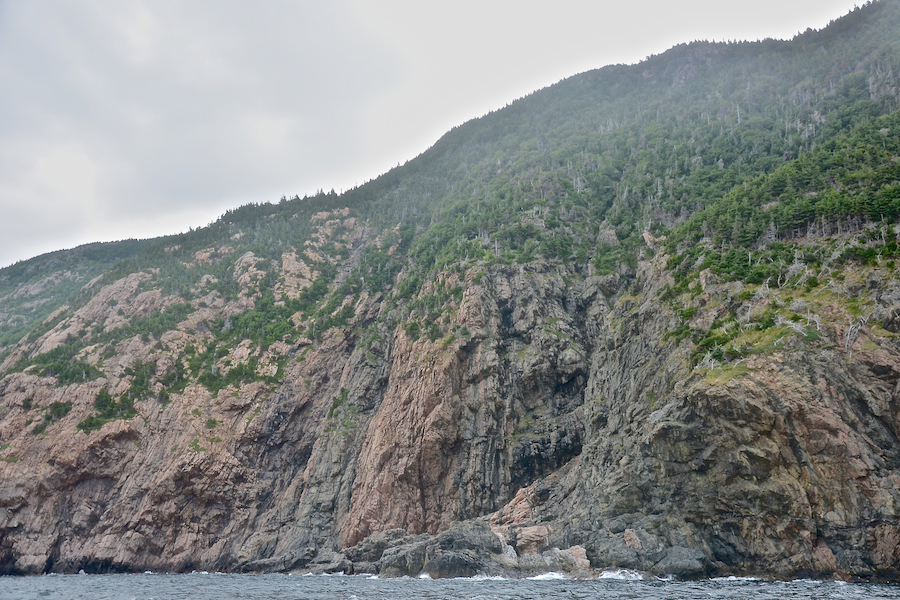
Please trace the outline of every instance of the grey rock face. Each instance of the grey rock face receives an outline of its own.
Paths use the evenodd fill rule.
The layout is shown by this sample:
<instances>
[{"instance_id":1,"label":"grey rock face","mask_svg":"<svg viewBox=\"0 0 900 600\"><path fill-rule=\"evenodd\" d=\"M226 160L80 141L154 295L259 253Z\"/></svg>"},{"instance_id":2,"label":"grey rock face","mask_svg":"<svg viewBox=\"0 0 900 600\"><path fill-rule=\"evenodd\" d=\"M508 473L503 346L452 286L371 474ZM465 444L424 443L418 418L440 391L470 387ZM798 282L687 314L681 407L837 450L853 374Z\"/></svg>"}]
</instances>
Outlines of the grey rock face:
<instances>
[{"instance_id":1,"label":"grey rock face","mask_svg":"<svg viewBox=\"0 0 900 600\"><path fill-rule=\"evenodd\" d=\"M701 373L690 368L689 347L667 336L681 318L658 299L669 280L660 260L642 263L634 276L583 277L562 267L540 263L491 267L478 277L468 272L461 301L453 306L453 326L468 333L449 340L412 339L401 329L375 324L380 337L363 348L350 329L331 329L316 347L308 340L285 352L284 378L276 388L252 384L214 395L192 385L165 409L138 402L139 419L112 422L90 435L75 431L102 385L128 386L125 378L55 387L31 373L16 373L0 381L5 411L0 414L0 440L10 440L0 467L0 564L1 572L216 569L242 571L376 572L382 575L533 574L557 569L582 577L602 568L625 568L684 577L723 575L895 577L900 563L900 447L896 444L900 414L900 344L892 337L894 301L885 278L870 281L888 303L881 319L886 333L862 326L856 343L843 346L844 331L821 331L832 346L811 352L791 338L774 351ZM71 398L73 412L39 436L25 435L25 398L41 406ZM747 302L736 287L706 277L697 318L712 321L723 307ZM157 352L136 338L123 345L122 365ZM356 311L372 324L382 307L376 297Z\"/></svg>"}]
</instances>

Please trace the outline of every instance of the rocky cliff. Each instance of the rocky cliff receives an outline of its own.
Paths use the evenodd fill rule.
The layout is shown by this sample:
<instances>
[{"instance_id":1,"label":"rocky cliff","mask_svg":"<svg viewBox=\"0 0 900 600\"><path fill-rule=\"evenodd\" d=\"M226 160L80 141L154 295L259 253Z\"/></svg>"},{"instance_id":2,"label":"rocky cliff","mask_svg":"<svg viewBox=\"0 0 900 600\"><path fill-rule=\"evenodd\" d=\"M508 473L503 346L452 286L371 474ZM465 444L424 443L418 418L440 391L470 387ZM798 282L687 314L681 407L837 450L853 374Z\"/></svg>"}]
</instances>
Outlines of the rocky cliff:
<instances>
[{"instance_id":1,"label":"rocky cliff","mask_svg":"<svg viewBox=\"0 0 900 600\"><path fill-rule=\"evenodd\" d=\"M153 397L137 400L133 419L113 419L94 431L78 430L101 388L125 394L135 379L134 364L155 364L155 377L164 374L178 347L208 334L190 317L159 340L124 339L105 360L94 345L83 350L85 364L103 362L104 378L62 386L27 369L3 378L2 449L2 558L6 573L87 570L333 570L403 574L534 571L620 567L690 576L730 574L895 577L900 547L897 513L900 490L900 447L896 444L900 366L898 335L888 331L900 288L896 274L873 270L867 278L881 310L848 342L841 315L822 324L815 340L784 331L769 352L714 369L690 369L685 344L665 339L678 316L657 298L669 282L664 256L641 262L633 278L583 275L549 264L498 266L450 274L442 284L464 288L452 304L448 329L462 333L434 340L410 338L402 328L382 330L365 348L349 329L331 328L318 344L308 340L267 350L285 360L280 381L228 386L215 393L193 383L164 403ZM113 305L130 314L169 302L164 295L138 291L137 275L108 284L84 307L31 345L42 349L82 321L103 322ZM739 285L706 283L693 319L710 319L736 302L753 310L778 298L741 300ZM71 410L37 434L30 430L40 409L71 401ZM353 321L377 323L385 302L369 297L354 307ZM238 362L240 345L228 355Z\"/></svg>"},{"instance_id":2,"label":"rocky cliff","mask_svg":"<svg viewBox=\"0 0 900 600\"><path fill-rule=\"evenodd\" d=\"M0 270L0 318L0 573L223 570L517 576L556 570L585 578L610 567L683 577L738 575L895 580L900 574L900 229L900 38L900 1L882 0L791 42L688 45L632 67L612 67L578 76L453 131L422 156L359 189L232 210L207 228L176 236L107 247L99 258L73 251Z\"/></svg>"}]
</instances>

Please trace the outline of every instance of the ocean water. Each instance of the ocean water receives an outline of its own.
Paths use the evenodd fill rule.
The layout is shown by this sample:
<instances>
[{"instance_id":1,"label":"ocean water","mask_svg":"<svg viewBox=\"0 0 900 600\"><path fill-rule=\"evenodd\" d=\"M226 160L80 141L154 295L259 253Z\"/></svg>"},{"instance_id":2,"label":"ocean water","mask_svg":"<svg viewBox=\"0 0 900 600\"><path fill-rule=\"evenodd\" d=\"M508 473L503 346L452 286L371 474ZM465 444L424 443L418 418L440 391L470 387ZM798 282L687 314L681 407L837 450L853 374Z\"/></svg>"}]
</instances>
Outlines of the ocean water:
<instances>
[{"instance_id":1,"label":"ocean water","mask_svg":"<svg viewBox=\"0 0 900 600\"><path fill-rule=\"evenodd\" d=\"M402 578L390 579L362 576L339 576L245 575L200 573L172 575L161 574L103 575L49 575L34 577L0 577L0 600L58 599L65 600L301 600L415 600L420 599L443 600L587 600L592 599L706 600L725 599L782 600L828 599L843 600L900 599L900 585L802 581L774 582L735 578L688 582L664 581L625 571L612 571L595 580L571 580L554 573L531 579L512 580L481 578L438 580Z\"/></svg>"}]
</instances>

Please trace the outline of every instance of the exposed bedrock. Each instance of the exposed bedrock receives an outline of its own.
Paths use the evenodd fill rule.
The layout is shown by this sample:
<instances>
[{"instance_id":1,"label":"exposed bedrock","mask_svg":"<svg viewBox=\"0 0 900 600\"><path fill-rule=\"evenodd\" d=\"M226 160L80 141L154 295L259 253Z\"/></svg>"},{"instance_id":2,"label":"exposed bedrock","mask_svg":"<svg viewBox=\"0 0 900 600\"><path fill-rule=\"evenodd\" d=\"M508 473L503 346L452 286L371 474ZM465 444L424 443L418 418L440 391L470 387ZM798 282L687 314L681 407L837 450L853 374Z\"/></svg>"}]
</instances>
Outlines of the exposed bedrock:
<instances>
[{"instance_id":1,"label":"exposed bedrock","mask_svg":"<svg viewBox=\"0 0 900 600\"><path fill-rule=\"evenodd\" d=\"M0 569L5 573L129 570L345 571L405 575L531 574L556 569L587 577L593 569L619 567L689 577L720 575L897 577L900 560L900 452L897 447L900 350L895 341L811 351L787 342L783 348L709 371L691 371L686 346L666 337L678 322L659 297L668 280L659 258L631 274L595 277L542 263L491 267L481 276L469 271L451 326L466 335L432 341L379 325L379 339L362 344L351 329L331 329L317 345L305 339L293 347L280 385L250 384L213 393L191 385L162 411L149 400L137 403L139 417L111 422L87 435L74 427L88 413L104 379L57 388L30 372L9 375L0 384L5 406L71 400L73 413L41 436L24 435L25 412L14 408L0 413L0 432L17 458L0 464ZM152 350L137 337L120 348L122 365L144 357ZM738 290L709 283L704 302L735 302ZM387 308L372 297L354 310L371 324ZM886 289L883 322L892 327L891 291Z\"/></svg>"}]
</instances>

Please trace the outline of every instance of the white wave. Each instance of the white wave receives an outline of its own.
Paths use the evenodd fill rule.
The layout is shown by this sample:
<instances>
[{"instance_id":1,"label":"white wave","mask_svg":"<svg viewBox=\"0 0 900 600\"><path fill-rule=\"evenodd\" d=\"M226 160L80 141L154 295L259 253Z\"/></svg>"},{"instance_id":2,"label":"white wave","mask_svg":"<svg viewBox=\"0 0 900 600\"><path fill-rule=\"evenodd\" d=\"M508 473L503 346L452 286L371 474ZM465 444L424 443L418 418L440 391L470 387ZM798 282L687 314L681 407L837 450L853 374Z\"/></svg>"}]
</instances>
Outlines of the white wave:
<instances>
[{"instance_id":1,"label":"white wave","mask_svg":"<svg viewBox=\"0 0 900 600\"><path fill-rule=\"evenodd\" d=\"M427 573L421 573L418 575L418 579L425 579L429 580L433 578Z\"/></svg>"},{"instance_id":2,"label":"white wave","mask_svg":"<svg viewBox=\"0 0 900 600\"><path fill-rule=\"evenodd\" d=\"M760 581L760 579L755 577L743 576L730 576L724 577L711 578L710 581L719 582L745 582Z\"/></svg>"},{"instance_id":3,"label":"white wave","mask_svg":"<svg viewBox=\"0 0 900 600\"><path fill-rule=\"evenodd\" d=\"M638 572L625 569L604 571L600 574L599 579L609 579L631 581L643 580L643 576Z\"/></svg>"},{"instance_id":4,"label":"white wave","mask_svg":"<svg viewBox=\"0 0 900 600\"><path fill-rule=\"evenodd\" d=\"M372 574L367 576L367 579L372 580L378 580L380 576Z\"/></svg>"},{"instance_id":5,"label":"white wave","mask_svg":"<svg viewBox=\"0 0 900 600\"><path fill-rule=\"evenodd\" d=\"M550 572L526 578L529 580L534 580L538 581L545 580L557 580L566 579L566 576L564 574L557 572Z\"/></svg>"}]
</instances>

